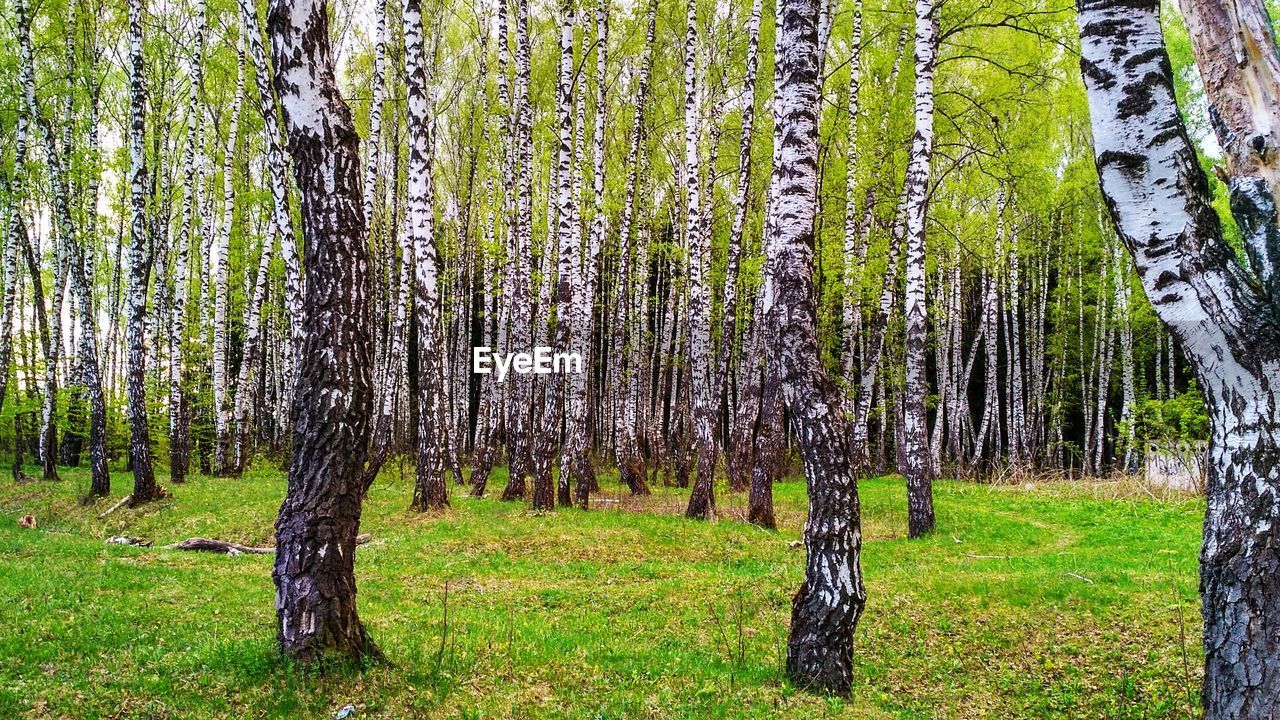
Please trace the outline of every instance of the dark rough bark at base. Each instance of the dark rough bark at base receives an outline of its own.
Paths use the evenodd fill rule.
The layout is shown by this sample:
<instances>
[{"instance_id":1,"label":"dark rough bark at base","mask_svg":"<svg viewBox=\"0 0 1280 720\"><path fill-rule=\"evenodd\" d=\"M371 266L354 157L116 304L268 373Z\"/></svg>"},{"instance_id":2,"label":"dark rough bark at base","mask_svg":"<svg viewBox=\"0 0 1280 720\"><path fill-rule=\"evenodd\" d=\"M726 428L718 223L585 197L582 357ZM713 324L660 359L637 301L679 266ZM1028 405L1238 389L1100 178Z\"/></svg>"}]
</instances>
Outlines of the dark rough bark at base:
<instances>
[{"instance_id":1,"label":"dark rough bark at base","mask_svg":"<svg viewBox=\"0 0 1280 720\"><path fill-rule=\"evenodd\" d=\"M573 497L572 488L570 481L569 474L562 469L557 481L556 488L556 503L561 507L570 507L573 503Z\"/></svg>"},{"instance_id":2,"label":"dark rough bark at base","mask_svg":"<svg viewBox=\"0 0 1280 720\"><path fill-rule=\"evenodd\" d=\"M556 454L556 433L548 426L544 426L535 436L533 446L533 466L532 503L533 509L542 511L555 509L556 489L553 474L553 466ZM558 425L558 419L544 418L544 423ZM544 411L547 416L559 415L553 408Z\"/></svg>"},{"instance_id":3,"label":"dark rough bark at base","mask_svg":"<svg viewBox=\"0 0 1280 720\"><path fill-rule=\"evenodd\" d=\"M748 522L758 527L773 530L777 527L773 504L772 487L772 478L766 473L758 469L753 472L753 477L749 492L748 509Z\"/></svg>"},{"instance_id":4,"label":"dark rough bark at base","mask_svg":"<svg viewBox=\"0 0 1280 720\"><path fill-rule=\"evenodd\" d=\"M90 450L91 480L90 495L104 497L110 495L111 485L110 473L107 460L105 407L100 406L101 396L91 411L92 419L90 425Z\"/></svg>"},{"instance_id":5,"label":"dark rough bark at base","mask_svg":"<svg viewBox=\"0 0 1280 720\"><path fill-rule=\"evenodd\" d=\"M715 516L714 483L712 478L700 474L692 489L688 506L685 514L686 518L702 520L711 518Z\"/></svg>"},{"instance_id":6,"label":"dark rough bark at base","mask_svg":"<svg viewBox=\"0 0 1280 720\"><path fill-rule=\"evenodd\" d=\"M922 537L932 532L935 526L935 518L931 480L927 475L922 478L909 478L907 484L908 506L908 536L913 539Z\"/></svg>"},{"instance_id":7,"label":"dark rough bark at base","mask_svg":"<svg viewBox=\"0 0 1280 720\"><path fill-rule=\"evenodd\" d=\"M475 498L482 498L486 491L488 479L494 464L495 447L491 441L477 443L472 459L472 471L469 478L472 488L470 495Z\"/></svg>"},{"instance_id":8,"label":"dark rough bark at base","mask_svg":"<svg viewBox=\"0 0 1280 720\"><path fill-rule=\"evenodd\" d=\"M275 62L273 81L282 105L295 178L300 192L306 273L303 333L293 403L294 422L288 488L275 525L277 550L273 571L278 644L283 653L304 662L317 662L331 654L358 659L380 656L357 614L354 554L360 521L373 412L373 350L369 246L361 202L359 144L350 110L337 88L325 3L294 3L289 0L271 0L267 25Z\"/></svg>"},{"instance_id":9,"label":"dark rough bark at base","mask_svg":"<svg viewBox=\"0 0 1280 720\"><path fill-rule=\"evenodd\" d=\"M177 484L185 483L189 468L190 458L189 420L190 414L189 400L185 391L181 396L181 405L180 412L182 419L173 430L171 434L170 451L170 482Z\"/></svg>"},{"instance_id":10,"label":"dark rough bark at base","mask_svg":"<svg viewBox=\"0 0 1280 720\"><path fill-rule=\"evenodd\" d=\"M444 473L438 470L427 474L423 478L421 472L416 483L411 508L420 512L439 510L450 507L447 491L447 484Z\"/></svg>"},{"instance_id":11,"label":"dark rough bark at base","mask_svg":"<svg viewBox=\"0 0 1280 720\"><path fill-rule=\"evenodd\" d=\"M1275 480L1280 469L1280 423L1270 421L1257 436L1214 436L1207 489L1210 505L1206 517L1201 563L1201 586L1206 657L1203 697L1207 720L1280 718L1280 529L1274 521L1276 507ZM1248 513L1245 517L1227 509L1234 504Z\"/></svg>"},{"instance_id":12,"label":"dark rough bark at base","mask_svg":"<svg viewBox=\"0 0 1280 720\"><path fill-rule=\"evenodd\" d=\"M278 642L283 653L305 663L321 662L328 655L345 657L379 659L381 653L363 626L356 611L356 593L353 564L359 518L359 495L353 491L350 496L338 498L334 508L336 519L317 516L310 498L300 498L296 504L287 500L276 523L277 543L274 575L277 587L275 606L279 625Z\"/></svg>"},{"instance_id":13,"label":"dark rough bark at base","mask_svg":"<svg viewBox=\"0 0 1280 720\"><path fill-rule=\"evenodd\" d=\"M651 491L646 481L646 468L642 459L638 455L631 458L623 459L619 467L619 478L621 483L627 486L632 496L650 496Z\"/></svg>"},{"instance_id":14,"label":"dark rough bark at base","mask_svg":"<svg viewBox=\"0 0 1280 720\"><path fill-rule=\"evenodd\" d=\"M509 466L508 471L509 474L508 481L501 496L501 500L510 502L523 500L527 493L527 484L524 475L518 471L514 466Z\"/></svg>"},{"instance_id":15,"label":"dark rough bark at base","mask_svg":"<svg viewBox=\"0 0 1280 720\"><path fill-rule=\"evenodd\" d=\"M841 694L848 693L852 682L853 629L861 612L861 604L849 603L843 608L819 596L806 580L792 599L791 633L788 642L786 670L792 682L802 689Z\"/></svg>"},{"instance_id":16,"label":"dark rough bark at base","mask_svg":"<svg viewBox=\"0 0 1280 720\"><path fill-rule=\"evenodd\" d=\"M572 503L581 509L589 509L590 493L599 491L599 487L594 465L591 460L590 456L584 453L578 453L576 459L569 464L567 468L562 468L562 474L567 469L569 477L573 484ZM563 505L568 506L569 502L562 502Z\"/></svg>"},{"instance_id":17,"label":"dark rough bark at base","mask_svg":"<svg viewBox=\"0 0 1280 720\"><path fill-rule=\"evenodd\" d=\"M717 460L717 449L712 428L715 423L714 412L707 404L700 404L695 410L697 430L696 455L697 473L686 512L686 517L692 519L706 519L714 517L716 512L714 483Z\"/></svg>"},{"instance_id":18,"label":"dark rough bark at base","mask_svg":"<svg viewBox=\"0 0 1280 720\"><path fill-rule=\"evenodd\" d=\"M759 413L759 425L754 440L754 449L751 455L753 460L751 470L752 477L749 498L748 521L758 526L772 529L777 528L772 499L772 484L781 474L784 434L782 406L783 402L781 385L775 374L766 377L757 392L762 398Z\"/></svg>"}]
</instances>

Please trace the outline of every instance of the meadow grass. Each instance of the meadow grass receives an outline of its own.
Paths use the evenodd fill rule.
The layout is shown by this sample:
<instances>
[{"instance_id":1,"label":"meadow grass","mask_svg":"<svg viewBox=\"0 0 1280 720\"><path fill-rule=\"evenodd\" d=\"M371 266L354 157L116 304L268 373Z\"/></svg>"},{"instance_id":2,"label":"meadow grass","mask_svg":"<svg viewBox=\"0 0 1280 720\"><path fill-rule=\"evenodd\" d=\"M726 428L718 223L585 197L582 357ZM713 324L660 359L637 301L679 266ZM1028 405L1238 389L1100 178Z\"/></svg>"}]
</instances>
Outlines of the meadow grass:
<instances>
[{"instance_id":1,"label":"meadow grass","mask_svg":"<svg viewBox=\"0 0 1280 720\"><path fill-rule=\"evenodd\" d=\"M632 500L609 474L593 509L534 513L525 505L468 497L452 486L451 510L427 516L408 511L413 475L399 465L383 473L367 501L362 531L373 536L357 555L360 613L390 663L315 672L292 665L275 653L271 556L223 556L158 549L193 535L268 546L285 483L279 470L261 468L239 479L196 477L150 507L97 516L129 490L129 474L115 474L113 497L88 507L78 503L89 485L85 471L66 468L62 482L0 483L0 718L323 718L352 703L356 718L1179 718L1197 716L1201 656L1196 567L1203 502L1192 498L1158 498L1110 484L984 485L946 481L935 484L939 531L924 540L907 541L904 487L897 477L861 483L867 608L857 631L854 690L849 698L820 697L790 686L782 670L790 600L803 572L804 483L796 477L775 487L781 530L767 533L742 522L744 497L721 492L719 520L699 523L679 517L688 491L658 487L651 498ZM120 547L105 540L122 534L154 540L154 548ZM490 481L491 495L507 482L500 469ZM36 517L35 530L18 526L27 513Z\"/></svg>"}]
</instances>

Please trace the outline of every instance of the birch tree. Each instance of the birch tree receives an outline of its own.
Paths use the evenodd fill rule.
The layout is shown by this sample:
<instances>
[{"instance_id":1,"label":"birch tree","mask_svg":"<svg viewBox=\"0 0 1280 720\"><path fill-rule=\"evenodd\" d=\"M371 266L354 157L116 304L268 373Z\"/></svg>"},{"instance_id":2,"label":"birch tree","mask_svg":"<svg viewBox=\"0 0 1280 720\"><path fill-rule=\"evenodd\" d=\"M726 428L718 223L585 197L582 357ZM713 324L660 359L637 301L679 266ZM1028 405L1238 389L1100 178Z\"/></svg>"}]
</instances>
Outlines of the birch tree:
<instances>
[{"instance_id":1,"label":"birch tree","mask_svg":"<svg viewBox=\"0 0 1280 720\"><path fill-rule=\"evenodd\" d=\"M1276 425L1280 364L1275 299L1264 290L1272 278L1264 265L1253 278L1235 260L1224 239L1218 217L1210 205L1207 184L1179 115L1156 2L1120 4L1107 0L1091 0L1081 5L1079 19L1083 71L1093 131L1094 149L1102 190L1119 234L1131 254L1144 289L1158 316L1184 349L1212 414L1201 582L1205 653L1203 704L1206 719L1271 718L1280 712L1280 642L1273 630L1280 615L1280 598L1273 580L1278 571L1273 525L1278 499L1274 481L1279 431Z\"/></svg>"},{"instance_id":2,"label":"birch tree","mask_svg":"<svg viewBox=\"0 0 1280 720\"><path fill-rule=\"evenodd\" d=\"M905 442L909 537L919 537L933 529L934 519L926 411L927 382L926 373L926 308L925 304L926 252L926 225L934 114L933 77L937 46L936 7L933 0L916 0L915 73L915 128L905 183L907 252L904 309L906 321L906 385L904 389L904 437Z\"/></svg>"},{"instance_id":3,"label":"birch tree","mask_svg":"<svg viewBox=\"0 0 1280 720\"><path fill-rule=\"evenodd\" d=\"M150 271L149 245L146 229L146 173L144 140L147 97L144 72L142 17L143 0L130 0L128 7L130 110L128 135L130 199L131 217L128 256L128 286L126 312L126 335L128 352L127 379L131 459L134 475L134 486L130 504L135 506L162 497L163 491L155 481L153 473L146 394L146 343L147 293Z\"/></svg>"},{"instance_id":4,"label":"birch tree","mask_svg":"<svg viewBox=\"0 0 1280 720\"><path fill-rule=\"evenodd\" d=\"M271 0L267 24L274 62L273 83L281 102L290 153L301 198L301 214L308 272L303 317L305 340L299 362L294 403L295 422L288 490L275 525L277 543L273 573L276 589L277 640L283 653L305 662L319 661L328 652L355 658L381 655L359 618L355 602L354 554L366 484L364 475L372 406L371 374L373 347L368 289L370 263L360 184L359 140L349 108L337 88L326 4L321 0Z\"/></svg>"},{"instance_id":5,"label":"birch tree","mask_svg":"<svg viewBox=\"0 0 1280 720\"><path fill-rule=\"evenodd\" d=\"M794 597L786 666L789 677L799 686L841 692L847 691L852 681L853 632L866 600L860 570L861 539L856 478L850 464L847 432L836 387L822 365L818 350L812 274L817 171L818 55L818 3L814 0L783 0L778 11L779 42L774 140L781 152L773 177L777 195L769 213L774 232L767 237L764 299L770 334L776 344L782 391L801 450L811 507L804 533L806 560L804 581Z\"/></svg>"},{"instance_id":6,"label":"birch tree","mask_svg":"<svg viewBox=\"0 0 1280 720\"><path fill-rule=\"evenodd\" d=\"M413 507L420 510L437 509L448 505L447 486L444 479L446 442L443 348L439 328L439 261L434 230L433 144L421 0L404 0L405 53L409 143L406 227L413 253L414 273L414 311L418 334L419 388L418 460Z\"/></svg>"}]
</instances>

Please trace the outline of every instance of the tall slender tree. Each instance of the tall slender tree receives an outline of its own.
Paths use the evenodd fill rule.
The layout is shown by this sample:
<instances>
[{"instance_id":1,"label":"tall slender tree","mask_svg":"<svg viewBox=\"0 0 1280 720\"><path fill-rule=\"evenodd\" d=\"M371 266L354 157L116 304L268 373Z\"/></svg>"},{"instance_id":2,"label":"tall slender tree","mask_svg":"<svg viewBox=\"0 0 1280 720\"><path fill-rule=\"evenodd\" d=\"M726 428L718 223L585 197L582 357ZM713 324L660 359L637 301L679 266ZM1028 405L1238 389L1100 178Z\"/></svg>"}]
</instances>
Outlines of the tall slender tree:
<instances>
[{"instance_id":1,"label":"tall slender tree","mask_svg":"<svg viewBox=\"0 0 1280 720\"><path fill-rule=\"evenodd\" d=\"M126 309L126 339L128 351L127 386L131 458L134 474L134 487L130 503L135 506L162 497L163 491L154 479L146 394L146 346L147 292L150 276L151 262L146 224L146 154L144 143L147 96L143 52L143 0L129 0L128 11L130 106L128 141L130 163L129 172L131 217L128 256L128 287Z\"/></svg>"},{"instance_id":2,"label":"tall slender tree","mask_svg":"<svg viewBox=\"0 0 1280 720\"><path fill-rule=\"evenodd\" d=\"M861 535L857 484L850 461L848 434L837 389L822 364L818 346L812 272L817 197L819 84L817 23L819 11L817 0L783 0L779 7L779 41L774 140L780 151L773 175L776 197L769 210L773 233L766 237L766 272L764 294L769 333L776 352L782 390L801 449L811 507L803 535L807 554L804 581L794 597L786 665L788 674L797 685L840 692L847 691L852 681L853 633L866 599L860 569Z\"/></svg>"},{"instance_id":3,"label":"tall slender tree","mask_svg":"<svg viewBox=\"0 0 1280 720\"><path fill-rule=\"evenodd\" d=\"M688 271L688 320L685 331L688 338L688 358L692 400L692 421L697 454L697 470L685 517L703 519L715 515L714 475L717 462L715 403L713 399L711 355L711 307L709 289L710 244L704 215L702 173L699 152L702 133L702 98L698 77L698 15L697 0L687 0L687 23L684 60L685 98L684 112L685 148L683 179L685 194L685 237Z\"/></svg>"},{"instance_id":4,"label":"tall slender tree","mask_svg":"<svg viewBox=\"0 0 1280 720\"><path fill-rule=\"evenodd\" d=\"M196 196L201 187L199 148L203 111L200 101L203 73L204 38L207 27L206 9L203 0L198 0L194 9L195 27L187 60L188 92L186 111L186 130L182 161L183 191L180 226L175 249L173 277L174 289L170 323L169 358L170 480L174 483L184 483L189 468L190 450L190 401L186 386L186 358L188 300L191 281L191 251L196 235L199 203Z\"/></svg>"},{"instance_id":5,"label":"tall slender tree","mask_svg":"<svg viewBox=\"0 0 1280 720\"><path fill-rule=\"evenodd\" d=\"M928 387L926 372L926 304L925 299L927 219L930 171L933 145L934 96L933 79L937 50L936 5L933 0L916 0L915 74L915 127L905 183L907 241L904 308L906 324L904 410L904 428L909 536L918 537L932 530L935 522L932 493L932 471L928 449L926 402Z\"/></svg>"},{"instance_id":6,"label":"tall slender tree","mask_svg":"<svg viewBox=\"0 0 1280 720\"><path fill-rule=\"evenodd\" d=\"M440 263L435 238L433 199L434 194L433 173L434 146L421 2L417 0L404 0L405 53L409 143L406 228L413 251L414 273L414 310L418 337L419 399L418 460L413 506L420 510L437 509L449 505L444 474L447 436L445 423L444 350L440 335L439 287Z\"/></svg>"}]
</instances>

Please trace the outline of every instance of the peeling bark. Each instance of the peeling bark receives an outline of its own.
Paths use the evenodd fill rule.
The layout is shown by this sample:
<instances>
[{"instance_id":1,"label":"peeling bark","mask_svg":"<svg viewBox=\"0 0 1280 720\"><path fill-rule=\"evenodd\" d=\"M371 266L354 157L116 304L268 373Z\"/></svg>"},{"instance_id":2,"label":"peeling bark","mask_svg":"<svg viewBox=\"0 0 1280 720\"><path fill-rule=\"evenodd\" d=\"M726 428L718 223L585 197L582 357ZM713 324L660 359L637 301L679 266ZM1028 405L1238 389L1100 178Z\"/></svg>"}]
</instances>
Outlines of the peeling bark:
<instances>
[{"instance_id":1,"label":"peeling bark","mask_svg":"<svg viewBox=\"0 0 1280 720\"><path fill-rule=\"evenodd\" d=\"M1280 593L1274 580L1280 572L1280 490L1276 480L1280 459L1280 331L1273 308L1234 259L1209 200L1208 186L1180 118L1155 0L1088 0L1081 4L1082 67L1092 120L1095 153L1102 190L1120 236L1131 253L1142 285L1156 312L1186 352L1212 417L1204 543L1201 554L1201 587L1205 652L1203 703L1206 720L1259 720L1280 716Z\"/></svg>"}]
</instances>

